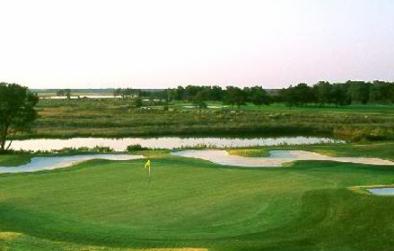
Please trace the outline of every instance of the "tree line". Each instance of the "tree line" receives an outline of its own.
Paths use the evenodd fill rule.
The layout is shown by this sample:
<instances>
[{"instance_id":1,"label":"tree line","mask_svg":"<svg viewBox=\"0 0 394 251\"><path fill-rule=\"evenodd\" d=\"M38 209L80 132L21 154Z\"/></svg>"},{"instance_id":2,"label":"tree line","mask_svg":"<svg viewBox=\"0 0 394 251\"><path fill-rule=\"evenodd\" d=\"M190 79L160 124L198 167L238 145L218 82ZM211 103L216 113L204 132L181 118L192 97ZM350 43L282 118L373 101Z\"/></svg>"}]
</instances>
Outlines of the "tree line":
<instances>
[{"instance_id":1,"label":"tree line","mask_svg":"<svg viewBox=\"0 0 394 251\"><path fill-rule=\"evenodd\" d=\"M224 88L217 86L194 86L190 85L185 87L172 88L159 91L146 91L129 88L125 89L118 89L114 90L114 95L119 95L125 98L129 97L136 98L136 107L142 107L142 98L165 100L165 106L172 100L192 102L201 109L206 107L206 101L219 101L225 104L239 107L251 103L258 106L274 103L284 103L291 107L296 106L316 105L320 106L329 105L343 106L356 103L363 104L373 103L388 104L394 104L394 82L375 81L371 82L357 81L348 81L344 83L332 83L322 81L312 86L303 83L273 92L268 92L260 86L248 87L242 88L231 86ZM1 82L0 85L0 152L8 149L10 144L6 145L6 141L9 135L19 132L29 130L31 123L37 118L37 113L34 108L39 99L36 93L32 93L28 88L15 84ZM57 95L71 97L71 90L66 89L57 91Z\"/></svg>"},{"instance_id":2,"label":"tree line","mask_svg":"<svg viewBox=\"0 0 394 251\"><path fill-rule=\"evenodd\" d=\"M247 104L248 103L252 103L258 106L267 105L271 103L270 96L263 87L259 86L241 88L232 86L229 86L225 88L218 86L196 86L191 85L184 87L180 86L176 88L170 88L163 91L151 92L143 91L145 92L140 92L140 95L147 98L163 99L168 102L173 101L182 101L191 102L195 105L201 108L206 106L205 102L210 101L219 101L227 105L237 106L239 107Z\"/></svg>"},{"instance_id":3,"label":"tree line","mask_svg":"<svg viewBox=\"0 0 394 251\"><path fill-rule=\"evenodd\" d=\"M197 106L204 107L206 101L219 101L226 105L241 106L251 103L258 106L267 105L274 103L284 103L290 107L295 106L304 106L311 105L322 106L329 105L342 106L354 104L366 104L370 103L389 104L394 103L394 82L375 81L371 82L359 81L348 81L344 83L330 83L325 81L321 81L312 86L303 83L278 90L274 90L268 91L259 86L241 88L233 86L229 86L225 88L218 86L195 86L191 85L184 87L180 86L176 88L172 88L157 92L142 91L136 92L140 97L170 101L184 101L191 102Z\"/></svg>"},{"instance_id":4,"label":"tree line","mask_svg":"<svg viewBox=\"0 0 394 251\"><path fill-rule=\"evenodd\" d=\"M366 104L371 103L386 104L390 104L394 103L394 82L375 81L371 82L357 81L348 81L344 83L336 83L332 84L328 82L322 81L312 86L308 86L307 84L303 83L280 90L276 98L276 101L286 103L289 107L296 106L317 105L321 106L328 105L342 106L354 104Z\"/></svg>"}]
</instances>

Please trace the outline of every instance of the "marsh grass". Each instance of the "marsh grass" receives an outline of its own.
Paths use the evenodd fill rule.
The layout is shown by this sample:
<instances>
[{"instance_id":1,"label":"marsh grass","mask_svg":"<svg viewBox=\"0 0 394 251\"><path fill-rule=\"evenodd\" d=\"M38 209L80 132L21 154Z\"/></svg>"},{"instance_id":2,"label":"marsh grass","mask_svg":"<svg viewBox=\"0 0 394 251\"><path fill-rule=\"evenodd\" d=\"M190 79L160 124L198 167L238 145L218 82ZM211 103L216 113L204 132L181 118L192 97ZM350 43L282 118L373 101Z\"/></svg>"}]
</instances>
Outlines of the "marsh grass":
<instances>
[{"instance_id":1,"label":"marsh grass","mask_svg":"<svg viewBox=\"0 0 394 251\"><path fill-rule=\"evenodd\" d=\"M270 154L268 149L266 148L262 148L258 149L231 149L226 151L231 155L235 155L245 157L269 157Z\"/></svg>"},{"instance_id":2,"label":"marsh grass","mask_svg":"<svg viewBox=\"0 0 394 251\"><path fill-rule=\"evenodd\" d=\"M36 137L45 138L96 137L156 136L187 135L283 135L324 135L345 138L356 141L394 140L394 106L354 106L338 108L332 107L301 107L290 110L284 106L276 105L262 108L250 105L239 109L224 107L220 109L203 109L200 113L197 109L181 108L186 104L177 102L170 105L167 112L154 105L152 109L146 109L134 108L132 100L41 100L38 106L39 119L37 120L31 133L17 136L21 138L32 138ZM209 105L218 105L216 102Z\"/></svg>"}]
</instances>

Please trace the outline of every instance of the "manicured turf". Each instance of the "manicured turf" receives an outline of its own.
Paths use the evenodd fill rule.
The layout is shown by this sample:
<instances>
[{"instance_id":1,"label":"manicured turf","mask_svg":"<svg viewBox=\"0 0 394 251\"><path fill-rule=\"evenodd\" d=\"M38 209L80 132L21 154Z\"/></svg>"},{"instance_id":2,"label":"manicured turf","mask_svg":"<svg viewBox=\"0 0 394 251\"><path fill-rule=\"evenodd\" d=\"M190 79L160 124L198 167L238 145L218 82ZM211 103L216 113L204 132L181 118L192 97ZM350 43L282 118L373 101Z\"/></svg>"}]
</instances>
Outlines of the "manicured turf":
<instances>
[{"instance_id":1,"label":"manicured turf","mask_svg":"<svg viewBox=\"0 0 394 251\"><path fill-rule=\"evenodd\" d=\"M143 167L144 161L130 161L116 162L97 160L84 163L69 169L26 174L0 175L0 250L128 250L142 248L205 248L212 250L392 250L394 242L394 197L380 197L352 191L348 187L394 183L394 167L381 167L329 162L299 162L291 167L272 169L248 169L224 167L200 160L170 156L162 151L149 151L152 161L152 176L149 184L148 173ZM363 148L366 155L393 159L394 154L391 145L344 146L337 151L350 153ZM335 152L322 146L316 149Z\"/></svg>"}]
</instances>

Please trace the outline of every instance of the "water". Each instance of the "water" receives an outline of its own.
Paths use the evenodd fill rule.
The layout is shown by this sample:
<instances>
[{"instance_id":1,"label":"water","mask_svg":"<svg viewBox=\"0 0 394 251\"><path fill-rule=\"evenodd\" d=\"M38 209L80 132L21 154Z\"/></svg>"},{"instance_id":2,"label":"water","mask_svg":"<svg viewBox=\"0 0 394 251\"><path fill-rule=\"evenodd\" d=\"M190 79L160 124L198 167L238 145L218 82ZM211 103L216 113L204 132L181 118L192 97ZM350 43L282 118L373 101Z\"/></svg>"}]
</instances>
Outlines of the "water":
<instances>
[{"instance_id":1,"label":"water","mask_svg":"<svg viewBox=\"0 0 394 251\"><path fill-rule=\"evenodd\" d=\"M207 108L212 109L219 109L229 107L227 106L222 106L208 105ZM186 105L181 107L184 107L182 108L194 109L198 109L198 106L190 105Z\"/></svg>"},{"instance_id":2,"label":"water","mask_svg":"<svg viewBox=\"0 0 394 251\"><path fill-rule=\"evenodd\" d=\"M12 149L17 150L27 150L36 151L41 150L43 151L58 150L65 148L74 148L85 147L92 148L96 146L108 147L112 148L116 151L125 151L128 146L138 144L143 147L155 149L171 149L185 147L195 147L202 146L228 148L258 146L274 146L286 144L291 145L322 144L320 143L346 143L343 141L329 138L313 137L289 137L267 138L260 137L252 138L229 138L207 137L191 137L187 138L175 137L159 137L157 138L122 138L118 139L106 138L82 138L60 139L41 139L15 140L12 144Z\"/></svg>"},{"instance_id":3,"label":"water","mask_svg":"<svg viewBox=\"0 0 394 251\"><path fill-rule=\"evenodd\" d=\"M70 99L81 99L85 98L90 99L115 99L122 98L121 96L105 95L76 95L78 96L73 95L75 96L70 96ZM55 100L62 99L67 99L67 97L65 96L44 96L39 98L44 99L51 99Z\"/></svg>"},{"instance_id":4,"label":"water","mask_svg":"<svg viewBox=\"0 0 394 251\"><path fill-rule=\"evenodd\" d=\"M372 188L374 189L370 188L372 189L367 189L369 192L375 195L381 195L385 196L390 195L394 195L394 188Z\"/></svg>"},{"instance_id":5,"label":"water","mask_svg":"<svg viewBox=\"0 0 394 251\"><path fill-rule=\"evenodd\" d=\"M62 156L52 157L33 157L29 163L15 167L0 167L0 174L5 173L10 173L33 172L45 170L51 170L63 168L70 167L76 164L94 159L117 160L128 160L143 159L143 156L123 154L91 154L89 155Z\"/></svg>"}]
</instances>

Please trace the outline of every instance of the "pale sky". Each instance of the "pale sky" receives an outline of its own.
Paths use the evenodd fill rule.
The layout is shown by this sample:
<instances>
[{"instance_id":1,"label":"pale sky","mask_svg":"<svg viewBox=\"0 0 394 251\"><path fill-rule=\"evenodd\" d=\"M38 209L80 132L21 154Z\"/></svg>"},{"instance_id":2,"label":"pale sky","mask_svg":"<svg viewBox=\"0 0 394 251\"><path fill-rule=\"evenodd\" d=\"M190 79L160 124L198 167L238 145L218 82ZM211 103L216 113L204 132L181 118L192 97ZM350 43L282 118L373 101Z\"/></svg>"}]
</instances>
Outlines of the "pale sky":
<instances>
[{"instance_id":1,"label":"pale sky","mask_svg":"<svg viewBox=\"0 0 394 251\"><path fill-rule=\"evenodd\" d=\"M301 82L314 83L320 80L345 81L349 79L394 81L394 0L149 0L65 0L61 1L55 0L0 0L0 81L19 83L34 88L100 88L113 87L160 88L191 84L200 85L235 85L242 86L261 85L267 88L278 88Z\"/></svg>"}]
</instances>

